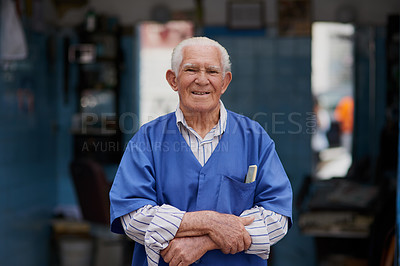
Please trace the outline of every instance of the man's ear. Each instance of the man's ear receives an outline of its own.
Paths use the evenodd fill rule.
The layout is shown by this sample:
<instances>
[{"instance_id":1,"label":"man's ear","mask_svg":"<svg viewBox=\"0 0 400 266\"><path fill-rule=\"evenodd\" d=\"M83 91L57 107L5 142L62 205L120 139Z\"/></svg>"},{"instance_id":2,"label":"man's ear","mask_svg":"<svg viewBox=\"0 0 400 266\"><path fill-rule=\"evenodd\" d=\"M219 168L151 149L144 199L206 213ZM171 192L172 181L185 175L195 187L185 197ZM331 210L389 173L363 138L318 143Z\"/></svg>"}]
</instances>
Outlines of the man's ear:
<instances>
[{"instance_id":1,"label":"man's ear","mask_svg":"<svg viewBox=\"0 0 400 266\"><path fill-rule=\"evenodd\" d=\"M169 84L174 91L177 91L178 89L177 85L176 76L174 72L170 69L166 72L166 79Z\"/></svg>"},{"instance_id":2,"label":"man's ear","mask_svg":"<svg viewBox=\"0 0 400 266\"><path fill-rule=\"evenodd\" d=\"M232 79L232 73L230 72L226 72L223 80L223 84L221 94L225 93L225 92L227 89Z\"/></svg>"}]
</instances>

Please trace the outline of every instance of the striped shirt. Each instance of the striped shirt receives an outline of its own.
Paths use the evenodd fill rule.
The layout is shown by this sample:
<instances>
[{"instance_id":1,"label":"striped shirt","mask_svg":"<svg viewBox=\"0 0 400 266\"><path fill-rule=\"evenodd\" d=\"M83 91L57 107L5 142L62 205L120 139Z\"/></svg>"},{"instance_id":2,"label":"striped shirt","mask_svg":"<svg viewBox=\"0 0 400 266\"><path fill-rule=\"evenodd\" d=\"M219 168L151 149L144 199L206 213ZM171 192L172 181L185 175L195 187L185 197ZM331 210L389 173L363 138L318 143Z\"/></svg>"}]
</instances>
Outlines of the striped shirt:
<instances>
[{"instance_id":1,"label":"striped shirt","mask_svg":"<svg viewBox=\"0 0 400 266\"><path fill-rule=\"evenodd\" d=\"M148 264L151 265L158 265L160 255L160 251L166 248L177 232L185 212L178 209L172 206L165 204L161 206L153 206L147 205L122 217L121 222L128 237L145 246ZM251 246L245 252L249 254L254 254L259 256L264 259L269 258L270 246L276 243L286 235L288 228L288 218L269 210L266 210L262 207L256 206L251 209L245 211L239 216L254 216L255 218L252 224L245 227L251 237L252 241ZM187 125L181 109L178 107L175 113L177 123L177 127L199 162L203 167L218 144L226 128L227 116L227 112L221 100L220 102L220 118L218 122L208 134L203 138L193 129Z\"/></svg>"},{"instance_id":2,"label":"striped shirt","mask_svg":"<svg viewBox=\"0 0 400 266\"><path fill-rule=\"evenodd\" d=\"M201 165L203 166L207 161L218 144L226 128L227 112L221 100L220 103L220 117L218 122L210 131L207 135L203 138L192 128L188 126L183 114L181 110L178 105L175 113L176 117L176 123L179 130L186 142Z\"/></svg>"}]
</instances>

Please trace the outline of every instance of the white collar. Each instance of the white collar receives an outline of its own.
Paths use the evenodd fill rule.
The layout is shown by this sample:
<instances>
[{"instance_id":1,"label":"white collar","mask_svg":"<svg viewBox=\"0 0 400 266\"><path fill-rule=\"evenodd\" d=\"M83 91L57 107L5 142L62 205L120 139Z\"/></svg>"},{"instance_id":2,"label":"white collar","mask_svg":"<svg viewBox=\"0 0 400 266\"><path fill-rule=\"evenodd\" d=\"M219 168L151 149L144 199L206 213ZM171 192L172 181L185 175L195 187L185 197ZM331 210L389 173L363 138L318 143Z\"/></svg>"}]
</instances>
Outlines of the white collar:
<instances>
[{"instance_id":1,"label":"white collar","mask_svg":"<svg viewBox=\"0 0 400 266\"><path fill-rule=\"evenodd\" d=\"M214 128L215 128L215 136L222 135L224 132L226 128L227 118L227 111L223 104L221 100L220 101L220 116L219 120L217 124ZM194 130L192 128L188 126L183 114L183 113L178 104L178 105L175 112L176 119L176 123L179 129L179 124L183 125L185 128Z\"/></svg>"}]
</instances>

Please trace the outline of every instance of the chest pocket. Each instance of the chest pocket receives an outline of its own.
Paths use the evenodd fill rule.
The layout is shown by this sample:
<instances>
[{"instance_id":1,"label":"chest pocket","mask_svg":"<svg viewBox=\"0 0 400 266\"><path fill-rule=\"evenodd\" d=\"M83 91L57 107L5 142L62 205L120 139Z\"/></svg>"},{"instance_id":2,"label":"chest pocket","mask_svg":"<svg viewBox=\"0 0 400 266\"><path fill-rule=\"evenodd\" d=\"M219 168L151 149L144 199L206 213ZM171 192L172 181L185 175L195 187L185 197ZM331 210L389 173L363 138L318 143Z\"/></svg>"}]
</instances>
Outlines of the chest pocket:
<instances>
[{"instance_id":1,"label":"chest pocket","mask_svg":"<svg viewBox=\"0 0 400 266\"><path fill-rule=\"evenodd\" d=\"M218 196L217 205L216 211L223 213L227 213L236 215L240 215L244 210L252 208L254 204L254 199L256 184L256 182L248 183L241 182L233 178L225 176L221 176L221 183L219 192Z\"/></svg>"}]
</instances>

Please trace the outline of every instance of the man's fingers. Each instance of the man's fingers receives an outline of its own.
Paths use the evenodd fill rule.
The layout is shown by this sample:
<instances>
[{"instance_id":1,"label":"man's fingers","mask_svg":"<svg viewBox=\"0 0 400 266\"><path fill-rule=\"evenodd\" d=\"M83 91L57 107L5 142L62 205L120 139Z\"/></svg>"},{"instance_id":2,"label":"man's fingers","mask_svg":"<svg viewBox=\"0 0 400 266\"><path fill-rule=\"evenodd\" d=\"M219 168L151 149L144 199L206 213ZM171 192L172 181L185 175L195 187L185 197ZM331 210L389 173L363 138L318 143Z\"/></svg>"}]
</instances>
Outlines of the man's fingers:
<instances>
[{"instance_id":1,"label":"man's fingers","mask_svg":"<svg viewBox=\"0 0 400 266\"><path fill-rule=\"evenodd\" d=\"M244 249L242 250L247 250L250 246L252 242L251 237L247 231L246 229L243 236ZM248 217L240 217L244 219L241 220L244 226L249 225L254 222L255 217L254 216L250 216Z\"/></svg>"},{"instance_id":2,"label":"man's fingers","mask_svg":"<svg viewBox=\"0 0 400 266\"><path fill-rule=\"evenodd\" d=\"M229 254L231 249L228 247L224 248L221 249L222 253L227 254Z\"/></svg>"},{"instance_id":3,"label":"man's fingers","mask_svg":"<svg viewBox=\"0 0 400 266\"><path fill-rule=\"evenodd\" d=\"M168 251L169 250L169 246L166 247L166 248L160 251L161 256L164 257L165 255Z\"/></svg>"},{"instance_id":4,"label":"man's fingers","mask_svg":"<svg viewBox=\"0 0 400 266\"><path fill-rule=\"evenodd\" d=\"M253 216L249 216L247 217L239 217L241 222L242 222L243 226L244 224L245 226L250 224L254 221L255 217Z\"/></svg>"},{"instance_id":5,"label":"man's fingers","mask_svg":"<svg viewBox=\"0 0 400 266\"><path fill-rule=\"evenodd\" d=\"M172 256L168 251L170 250L171 244L171 243L166 247L168 248L166 248L160 252L161 255L165 262L168 263L171 261L172 257Z\"/></svg>"},{"instance_id":6,"label":"man's fingers","mask_svg":"<svg viewBox=\"0 0 400 266\"><path fill-rule=\"evenodd\" d=\"M183 263L180 258L179 256L174 256L176 257L173 257L171 261L169 263L170 266L174 266L183 265Z\"/></svg>"},{"instance_id":7,"label":"man's fingers","mask_svg":"<svg viewBox=\"0 0 400 266\"><path fill-rule=\"evenodd\" d=\"M246 232L245 236L244 237L244 249L242 250L246 250L249 249L250 245L251 247L252 240L250 235Z\"/></svg>"},{"instance_id":8,"label":"man's fingers","mask_svg":"<svg viewBox=\"0 0 400 266\"><path fill-rule=\"evenodd\" d=\"M222 220L223 222L219 223L220 226L216 229L209 233L209 237L215 242L220 250L225 254L234 254L241 251L246 250L250 247L251 243L251 238L244 226L250 225L254 221L255 217L253 216L240 217L226 214L222 214L222 217L226 220Z\"/></svg>"},{"instance_id":9,"label":"man's fingers","mask_svg":"<svg viewBox=\"0 0 400 266\"><path fill-rule=\"evenodd\" d=\"M245 242L243 241L239 241L237 245L237 249L236 250L235 249L233 253L231 250L231 254L237 254L235 253L240 252L244 250L244 248Z\"/></svg>"}]
</instances>

